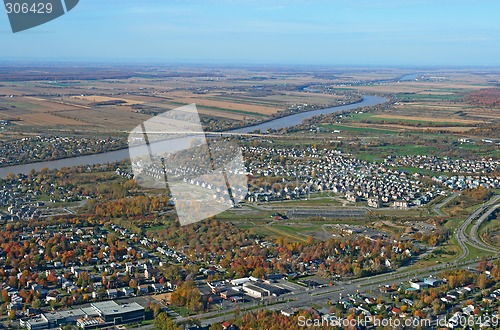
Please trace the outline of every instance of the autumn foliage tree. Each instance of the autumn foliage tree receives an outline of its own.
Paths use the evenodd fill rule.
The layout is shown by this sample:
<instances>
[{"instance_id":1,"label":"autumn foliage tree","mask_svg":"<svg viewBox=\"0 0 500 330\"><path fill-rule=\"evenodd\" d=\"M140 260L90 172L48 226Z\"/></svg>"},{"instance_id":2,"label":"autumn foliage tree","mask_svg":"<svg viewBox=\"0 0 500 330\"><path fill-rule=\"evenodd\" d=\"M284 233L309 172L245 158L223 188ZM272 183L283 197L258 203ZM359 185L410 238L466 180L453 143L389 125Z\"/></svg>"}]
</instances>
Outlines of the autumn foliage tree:
<instances>
[{"instance_id":1,"label":"autumn foliage tree","mask_svg":"<svg viewBox=\"0 0 500 330\"><path fill-rule=\"evenodd\" d=\"M199 290L193 281L186 281L177 287L177 289L172 293L171 300L172 305L180 307L186 307L193 311L198 311L202 310L203 306L201 302L201 294Z\"/></svg>"}]
</instances>

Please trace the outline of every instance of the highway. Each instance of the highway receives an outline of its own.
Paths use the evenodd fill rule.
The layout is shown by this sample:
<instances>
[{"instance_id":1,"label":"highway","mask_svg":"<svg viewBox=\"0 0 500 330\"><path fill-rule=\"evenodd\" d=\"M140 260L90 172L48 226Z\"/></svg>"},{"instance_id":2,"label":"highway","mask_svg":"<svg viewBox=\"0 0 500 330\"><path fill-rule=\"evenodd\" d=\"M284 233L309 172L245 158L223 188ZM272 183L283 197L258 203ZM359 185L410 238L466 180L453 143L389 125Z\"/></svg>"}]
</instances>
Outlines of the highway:
<instances>
[{"instance_id":1,"label":"highway","mask_svg":"<svg viewBox=\"0 0 500 330\"><path fill-rule=\"evenodd\" d=\"M460 195L459 193L455 193L453 194L447 198L442 202L434 206L433 211L439 216L445 216L445 215L441 210L442 208L454 199Z\"/></svg>"},{"instance_id":2,"label":"highway","mask_svg":"<svg viewBox=\"0 0 500 330\"><path fill-rule=\"evenodd\" d=\"M323 305L329 300L335 301L342 295L354 294L359 291L370 292L377 290L380 285L406 281L417 276L421 278L433 274L449 269L463 268L473 266L477 264L477 260L466 260L469 254L469 250L466 244L485 251L493 253L497 258L499 254L499 250L494 247L488 245L478 238L477 232L480 226L500 204L496 204L500 199L500 195L495 195L491 199L472 214L460 225L456 232L456 238L462 249L462 254L453 262L431 266L419 269L415 269L410 267L403 267L393 272L381 274L354 280L338 282L335 286L329 287L316 288L306 292L300 292L289 294L284 297L285 301L268 306L263 306L258 308L254 305L237 305L243 311L247 308L252 308L252 310L267 309L272 310L278 310L297 307L303 307L313 303ZM203 319L202 324L211 324L229 319L233 317L236 306L221 312L225 315L215 314L205 314L195 318ZM458 193L454 193L432 209L440 216L444 215L440 209L458 196ZM467 227L475 221L469 237L466 232Z\"/></svg>"},{"instance_id":3,"label":"highway","mask_svg":"<svg viewBox=\"0 0 500 330\"><path fill-rule=\"evenodd\" d=\"M203 325L208 325L230 319L235 317L234 313L237 309L243 312L247 309L255 311L262 309L273 310L279 310L293 308L302 308L313 304L326 305L329 300L335 302L341 297L358 292L378 292L378 288L382 285L403 282L417 276L421 278L433 274L452 268L464 268L477 265L477 260L465 261L458 263L442 264L421 269L414 269L402 268L396 271L355 280L337 282L334 286L330 286L317 288L312 288L308 291L288 294L280 298L280 301L272 300L270 305L265 305L258 307L254 304L235 304L235 306L218 312L214 312L191 317L201 320Z\"/></svg>"},{"instance_id":4,"label":"highway","mask_svg":"<svg viewBox=\"0 0 500 330\"><path fill-rule=\"evenodd\" d=\"M489 245L481 239L478 235L478 231L483 222L487 220L491 215L493 213L500 207L500 203L495 205L489 208L489 210L484 213L474 224L471 229L470 234L470 238L474 240L476 244L480 245L487 249L491 249L491 248L495 249L496 253L499 250L494 247L490 245Z\"/></svg>"},{"instance_id":5,"label":"highway","mask_svg":"<svg viewBox=\"0 0 500 330\"><path fill-rule=\"evenodd\" d=\"M463 251L461 255L453 262L439 264L422 268L411 266L402 267L395 271L363 278L336 282L334 286L326 286L315 288L309 288L287 294L277 298L269 298L263 301L261 306L253 302L235 304L222 310L191 316L192 319L197 319L205 326L234 318L237 311L245 312L247 310L257 311L262 309L273 310L279 310L293 308L300 308L314 304L326 305L329 300L333 302L344 296L358 292L377 292L381 285L405 282L415 277L421 278L431 275L435 275L440 272L449 269L465 268L477 265L477 260L467 259L469 252L467 245L492 253L496 256L488 259L493 260L499 256L499 250L494 247L488 245L478 238L478 230L480 226L500 205L500 195L495 195L466 219L456 231L456 238ZM432 209L439 215L444 215L440 209L459 195L454 193ZM466 228L474 222L470 235L466 234ZM186 321L186 318L180 317L174 321L179 322ZM151 329L151 325L139 328L145 330Z\"/></svg>"},{"instance_id":6,"label":"highway","mask_svg":"<svg viewBox=\"0 0 500 330\"><path fill-rule=\"evenodd\" d=\"M500 198L500 195L495 195L486 203L478 209L465 220L456 231L456 237L459 244L462 249L462 255L457 259L458 261L463 260L467 257L469 253L469 249L467 245L469 245L475 248L492 253L499 255L499 250L486 244L480 240L477 236L477 232L479 227L487 218L499 205L495 205ZM471 232L470 238L466 231L468 226L475 221L476 220L475 226L475 230Z\"/></svg>"}]
</instances>

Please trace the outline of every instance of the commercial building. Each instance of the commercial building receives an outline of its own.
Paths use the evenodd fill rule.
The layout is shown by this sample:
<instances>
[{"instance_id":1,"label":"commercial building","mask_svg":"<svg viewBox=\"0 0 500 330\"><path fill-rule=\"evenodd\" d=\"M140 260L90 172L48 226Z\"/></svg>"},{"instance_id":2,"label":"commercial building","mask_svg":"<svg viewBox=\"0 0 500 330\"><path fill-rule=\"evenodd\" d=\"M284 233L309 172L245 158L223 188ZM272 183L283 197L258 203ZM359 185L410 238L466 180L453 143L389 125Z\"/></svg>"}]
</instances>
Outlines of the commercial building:
<instances>
[{"instance_id":1,"label":"commercial building","mask_svg":"<svg viewBox=\"0 0 500 330\"><path fill-rule=\"evenodd\" d=\"M247 283L243 284L243 291L248 295L254 298L262 298L270 295L270 292L254 285L250 283Z\"/></svg>"},{"instance_id":2,"label":"commercial building","mask_svg":"<svg viewBox=\"0 0 500 330\"><path fill-rule=\"evenodd\" d=\"M135 302L126 304L120 305L113 301L107 301L101 302L91 303L91 306L98 314L104 321L107 324L118 324L142 321L145 319L145 310L142 306Z\"/></svg>"},{"instance_id":3,"label":"commercial building","mask_svg":"<svg viewBox=\"0 0 500 330\"><path fill-rule=\"evenodd\" d=\"M444 281L435 277L427 277L429 278L424 278L424 282L430 286L435 287L439 286L444 284Z\"/></svg>"},{"instance_id":4,"label":"commercial building","mask_svg":"<svg viewBox=\"0 0 500 330\"><path fill-rule=\"evenodd\" d=\"M411 287L417 290L421 290L426 289L429 287L429 284L419 280L412 280L409 282Z\"/></svg>"},{"instance_id":5,"label":"commercial building","mask_svg":"<svg viewBox=\"0 0 500 330\"><path fill-rule=\"evenodd\" d=\"M46 318L43 317L43 315L38 317L32 318L25 322L25 327L29 330L40 330L47 329L49 328L49 324Z\"/></svg>"},{"instance_id":6,"label":"commercial building","mask_svg":"<svg viewBox=\"0 0 500 330\"><path fill-rule=\"evenodd\" d=\"M22 324L29 330L41 330L55 328L70 324L75 324L83 329L89 329L141 321L145 320L145 308L135 302L121 305L113 301L100 302L92 303L90 307L53 312L48 312L23 321Z\"/></svg>"}]
</instances>

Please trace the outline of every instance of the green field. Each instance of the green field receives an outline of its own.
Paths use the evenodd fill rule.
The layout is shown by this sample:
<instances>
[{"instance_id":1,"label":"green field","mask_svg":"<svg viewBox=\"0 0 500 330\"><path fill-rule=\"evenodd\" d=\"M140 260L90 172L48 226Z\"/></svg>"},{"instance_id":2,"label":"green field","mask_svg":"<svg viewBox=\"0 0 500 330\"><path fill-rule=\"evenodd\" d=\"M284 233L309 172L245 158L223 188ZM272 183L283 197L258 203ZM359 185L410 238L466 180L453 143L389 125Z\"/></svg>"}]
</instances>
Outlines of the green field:
<instances>
[{"instance_id":1,"label":"green field","mask_svg":"<svg viewBox=\"0 0 500 330\"><path fill-rule=\"evenodd\" d=\"M364 133L385 134L397 134L399 133L395 130L379 129L376 128L358 127L349 126L332 124L325 124L320 126L324 128L332 130L338 130L351 132Z\"/></svg>"},{"instance_id":2,"label":"green field","mask_svg":"<svg viewBox=\"0 0 500 330\"><path fill-rule=\"evenodd\" d=\"M428 120L418 119L412 119L415 118L419 118L416 116L408 116L408 118L382 118L376 117L377 113L367 112L369 113L356 113L347 118L347 122L357 122L379 124L385 123L392 124L399 124L404 123L420 125L424 126L437 126L441 127L446 126L470 126L470 124L464 124L451 121L447 122L441 121L437 123L429 119Z\"/></svg>"},{"instance_id":3,"label":"green field","mask_svg":"<svg viewBox=\"0 0 500 330\"><path fill-rule=\"evenodd\" d=\"M417 94L412 94L400 93L396 95L397 99L402 101L411 100L416 100L421 101L425 100L436 101L458 101L462 100L464 95L462 94L423 94L425 93Z\"/></svg>"},{"instance_id":4,"label":"green field","mask_svg":"<svg viewBox=\"0 0 500 330\"><path fill-rule=\"evenodd\" d=\"M6 100L0 100L0 108L4 107L5 108L10 108L10 110L14 109L27 110L37 110L48 109L46 106L40 105L35 104L27 102L22 102Z\"/></svg>"},{"instance_id":5,"label":"green field","mask_svg":"<svg viewBox=\"0 0 500 330\"><path fill-rule=\"evenodd\" d=\"M436 149L431 146L418 145L414 145L408 144L409 145L398 146L400 145L392 146L368 146L363 150L355 153L356 157L360 158L360 159L374 162L379 162L385 159L388 155L394 156L417 155L426 155L435 154Z\"/></svg>"}]
</instances>

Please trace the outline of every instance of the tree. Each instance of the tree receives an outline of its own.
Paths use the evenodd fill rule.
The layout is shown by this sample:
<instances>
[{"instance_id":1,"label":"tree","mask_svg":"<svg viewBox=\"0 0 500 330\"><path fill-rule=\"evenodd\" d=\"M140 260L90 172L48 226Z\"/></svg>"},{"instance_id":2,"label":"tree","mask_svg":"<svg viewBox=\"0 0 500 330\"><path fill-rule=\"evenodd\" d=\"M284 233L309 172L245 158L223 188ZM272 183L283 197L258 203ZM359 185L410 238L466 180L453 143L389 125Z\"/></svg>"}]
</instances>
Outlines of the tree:
<instances>
[{"instance_id":1,"label":"tree","mask_svg":"<svg viewBox=\"0 0 500 330\"><path fill-rule=\"evenodd\" d=\"M159 304L155 303L151 303L150 305L150 309L153 310L153 315L155 318L158 317L158 316L161 312L161 306Z\"/></svg>"},{"instance_id":2,"label":"tree","mask_svg":"<svg viewBox=\"0 0 500 330\"><path fill-rule=\"evenodd\" d=\"M266 273L264 269L262 267L258 266L259 267L256 267L252 273L252 276L256 278L260 278L264 277Z\"/></svg>"},{"instance_id":3,"label":"tree","mask_svg":"<svg viewBox=\"0 0 500 330\"><path fill-rule=\"evenodd\" d=\"M157 330L181 330L181 328L174 323L173 320L168 317L166 313L162 312L155 319L154 324Z\"/></svg>"},{"instance_id":4,"label":"tree","mask_svg":"<svg viewBox=\"0 0 500 330\"><path fill-rule=\"evenodd\" d=\"M481 290L483 290L487 287L488 283L488 279L486 275L487 274L482 273L477 277L476 284Z\"/></svg>"},{"instance_id":5,"label":"tree","mask_svg":"<svg viewBox=\"0 0 500 330\"><path fill-rule=\"evenodd\" d=\"M10 302L10 296L8 295L8 291L4 289L3 291L2 289L2 297L3 301L7 303Z\"/></svg>"},{"instance_id":6,"label":"tree","mask_svg":"<svg viewBox=\"0 0 500 330\"><path fill-rule=\"evenodd\" d=\"M444 309L444 305L440 303L438 299L437 299L433 301L432 306L433 311L435 315L437 315L441 313Z\"/></svg>"},{"instance_id":7,"label":"tree","mask_svg":"<svg viewBox=\"0 0 500 330\"><path fill-rule=\"evenodd\" d=\"M200 311L203 307L201 300L201 294L199 290L196 286L193 281L186 281L179 286L176 291L172 293L171 300L173 305L178 306L184 306L194 311Z\"/></svg>"},{"instance_id":8,"label":"tree","mask_svg":"<svg viewBox=\"0 0 500 330\"><path fill-rule=\"evenodd\" d=\"M40 308L42 304L40 300L38 299L39 298L35 299L32 303L33 308L38 309Z\"/></svg>"}]
</instances>

